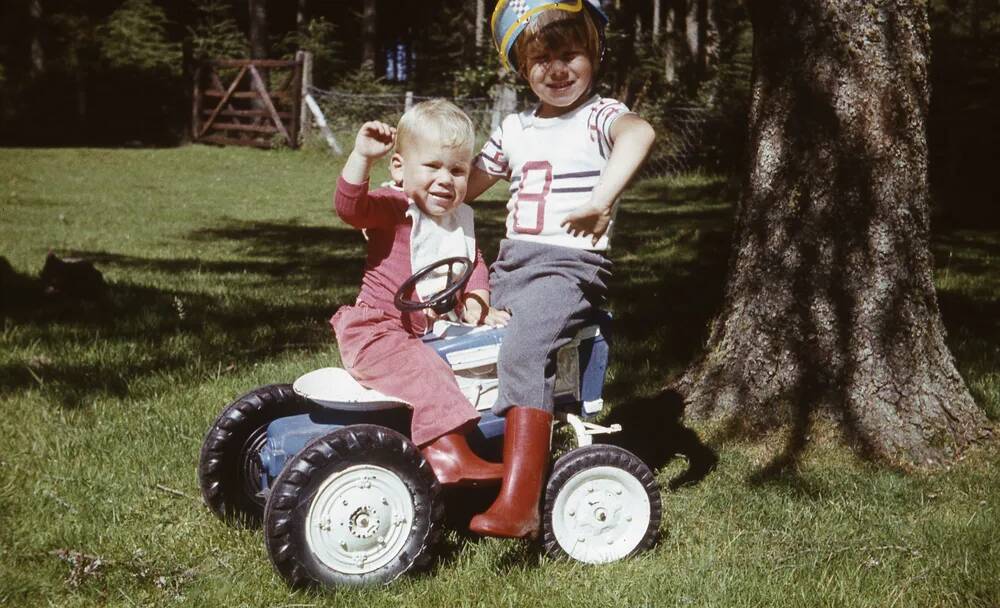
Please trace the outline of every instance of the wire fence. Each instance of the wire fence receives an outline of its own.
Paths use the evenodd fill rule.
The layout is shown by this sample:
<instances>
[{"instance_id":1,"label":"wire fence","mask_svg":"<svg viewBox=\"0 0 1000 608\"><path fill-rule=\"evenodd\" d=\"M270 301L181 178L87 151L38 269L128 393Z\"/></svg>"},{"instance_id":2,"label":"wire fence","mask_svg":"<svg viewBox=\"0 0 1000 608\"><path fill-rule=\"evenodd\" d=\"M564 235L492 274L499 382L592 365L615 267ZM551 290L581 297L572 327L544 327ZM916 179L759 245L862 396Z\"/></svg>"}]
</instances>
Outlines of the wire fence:
<instances>
[{"instance_id":1,"label":"wire fence","mask_svg":"<svg viewBox=\"0 0 1000 608\"><path fill-rule=\"evenodd\" d=\"M657 141L643 169L643 177L664 177L694 170L704 165L710 153L705 137L712 125L714 113L708 108L666 106L651 108L650 113L641 112L653 125L658 134ZM321 109L329 126L343 144L350 145L360 125L367 121L378 120L395 125L409 105L431 98L410 94L358 94L309 87L309 92ZM473 121L479 140L484 141L504 116L491 98L451 98L450 100L465 111Z\"/></svg>"}]
</instances>

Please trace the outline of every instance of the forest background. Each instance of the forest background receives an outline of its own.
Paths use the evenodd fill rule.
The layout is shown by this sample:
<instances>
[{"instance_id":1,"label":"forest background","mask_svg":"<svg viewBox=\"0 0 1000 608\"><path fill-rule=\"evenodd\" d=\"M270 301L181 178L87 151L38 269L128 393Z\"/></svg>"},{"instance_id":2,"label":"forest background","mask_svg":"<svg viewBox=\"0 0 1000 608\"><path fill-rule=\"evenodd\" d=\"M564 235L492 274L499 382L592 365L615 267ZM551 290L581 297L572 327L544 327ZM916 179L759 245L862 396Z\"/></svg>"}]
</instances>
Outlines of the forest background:
<instances>
[{"instance_id":1,"label":"forest background","mask_svg":"<svg viewBox=\"0 0 1000 608\"><path fill-rule=\"evenodd\" d=\"M412 91L419 96L489 98L501 82L518 85L501 71L490 41L488 22L494 0L297 0L293 2L254 0L5 0L0 11L0 142L4 145L93 145L172 146L188 140L193 69L199 61L220 57L292 58L299 49L314 53L314 85L346 94L370 95ZM608 34L609 51L601 75L601 93L620 98L668 134L671 108L697 108L708 128L700 128L696 150L688 151L698 167L738 176L743 166L751 73L752 33L744 2L737 0L604 0L612 24ZM1000 187L992 177L995 165L991 152L1000 141L1000 3L995 0L933 0L929 3L933 45L929 129L931 183L937 195L947 191L947 205L936 205L936 214L960 222L996 216L991 207ZM520 87L520 101L527 101L528 91Z\"/></svg>"}]
</instances>

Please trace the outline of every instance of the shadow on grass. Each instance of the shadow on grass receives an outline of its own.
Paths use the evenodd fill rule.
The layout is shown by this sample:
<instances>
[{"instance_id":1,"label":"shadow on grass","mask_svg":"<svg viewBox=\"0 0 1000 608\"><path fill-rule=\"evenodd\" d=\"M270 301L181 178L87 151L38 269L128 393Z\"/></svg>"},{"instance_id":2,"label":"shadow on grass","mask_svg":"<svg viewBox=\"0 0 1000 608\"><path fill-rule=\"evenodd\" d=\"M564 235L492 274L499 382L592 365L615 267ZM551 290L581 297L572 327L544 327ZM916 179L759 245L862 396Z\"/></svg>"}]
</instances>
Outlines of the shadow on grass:
<instances>
[{"instance_id":1,"label":"shadow on grass","mask_svg":"<svg viewBox=\"0 0 1000 608\"><path fill-rule=\"evenodd\" d=\"M121 269L151 274L170 287L158 288L123 282L109 282L106 299L96 301L46 296L40 279L11 271L4 277L4 296L0 310L6 326L16 328L7 340L28 353L23 359L0 363L0 396L38 387L66 407L79 407L98 395L133 396L141 381L152 376L165 376L186 368L235 369L271 358L287 350L321 350L334 343L326 321L338 306L353 300L354 292L340 288L358 283L364 261L364 242L358 231L287 224L246 222L193 232L191 240L230 243L241 257L227 260L141 257L102 251L73 251L72 255L90 260L102 271ZM223 295L211 295L197 285L232 284ZM51 354L34 356L29 352L34 349ZM333 298L331 289L343 293Z\"/></svg>"},{"instance_id":2,"label":"shadow on grass","mask_svg":"<svg viewBox=\"0 0 1000 608\"><path fill-rule=\"evenodd\" d=\"M621 432L601 437L603 442L625 448L633 453L654 470L660 469L678 455L687 459L688 467L669 482L669 488L673 490L700 482L712 472L718 461L717 453L702 441L696 433L682 424L684 405L680 394L666 389L653 397L632 399L612 409L604 422L608 424L622 424Z\"/></svg>"}]
</instances>

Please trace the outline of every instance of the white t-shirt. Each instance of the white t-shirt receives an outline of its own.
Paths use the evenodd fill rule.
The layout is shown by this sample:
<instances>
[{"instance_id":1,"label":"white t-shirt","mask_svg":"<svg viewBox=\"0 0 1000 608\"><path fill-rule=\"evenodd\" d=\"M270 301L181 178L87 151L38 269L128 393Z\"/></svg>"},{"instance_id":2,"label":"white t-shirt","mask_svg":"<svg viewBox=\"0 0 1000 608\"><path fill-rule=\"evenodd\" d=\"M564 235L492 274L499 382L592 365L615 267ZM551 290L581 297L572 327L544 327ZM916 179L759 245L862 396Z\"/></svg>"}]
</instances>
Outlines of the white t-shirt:
<instances>
[{"instance_id":1,"label":"white t-shirt","mask_svg":"<svg viewBox=\"0 0 1000 608\"><path fill-rule=\"evenodd\" d=\"M476 166L491 175L509 180L511 196L507 206L506 237L510 238L590 250L608 250L615 218L604 236L593 246L591 236L572 237L561 224L568 214L589 202L592 190L601 178L611 151L610 129L616 119L630 110L621 102L596 96L567 114L551 118L541 118L535 115L535 109L507 116L487 141L475 162Z\"/></svg>"}]
</instances>

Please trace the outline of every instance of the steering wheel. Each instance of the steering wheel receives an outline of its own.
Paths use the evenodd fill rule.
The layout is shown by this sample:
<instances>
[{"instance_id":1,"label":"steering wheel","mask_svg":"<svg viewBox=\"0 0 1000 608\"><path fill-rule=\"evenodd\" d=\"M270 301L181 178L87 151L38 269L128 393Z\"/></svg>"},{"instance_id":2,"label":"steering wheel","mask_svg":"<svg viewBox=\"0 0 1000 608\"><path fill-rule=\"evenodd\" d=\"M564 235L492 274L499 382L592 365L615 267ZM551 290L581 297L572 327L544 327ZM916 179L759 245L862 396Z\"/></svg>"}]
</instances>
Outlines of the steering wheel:
<instances>
[{"instance_id":1,"label":"steering wheel","mask_svg":"<svg viewBox=\"0 0 1000 608\"><path fill-rule=\"evenodd\" d=\"M444 314L456 306L458 293L464 288L472 274L473 264L467 257L458 256L446 258L433 263L419 270L403 282L395 294L394 303L397 308L404 312L413 312L429 308L439 315ZM444 266L448 266L448 274L445 287L427 297L424 301L408 299L405 294L416 294L416 284L428 275ZM458 263L464 266L460 273L455 273L455 267Z\"/></svg>"}]
</instances>

